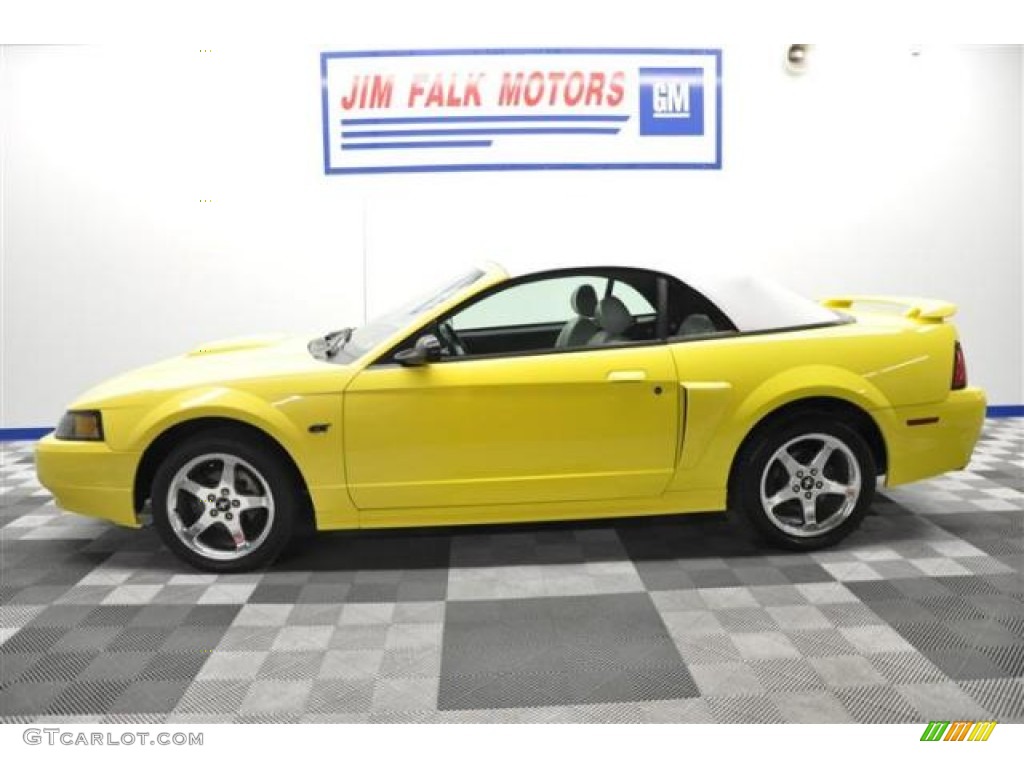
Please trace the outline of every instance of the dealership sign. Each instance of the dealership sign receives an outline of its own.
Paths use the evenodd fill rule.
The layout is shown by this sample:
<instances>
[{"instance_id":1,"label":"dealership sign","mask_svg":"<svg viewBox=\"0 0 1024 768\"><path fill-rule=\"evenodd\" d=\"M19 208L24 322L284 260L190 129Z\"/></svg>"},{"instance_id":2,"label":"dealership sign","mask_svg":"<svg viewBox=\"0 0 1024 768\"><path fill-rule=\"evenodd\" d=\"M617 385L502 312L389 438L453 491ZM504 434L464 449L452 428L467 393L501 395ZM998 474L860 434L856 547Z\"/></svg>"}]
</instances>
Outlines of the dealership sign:
<instances>
[{"instance_id":1,"label":"dealership sign","mask_svg":"<svg viewBox=\"0 0 1024 768\"><path fill-rule=\"evenodd\" d=\"M721 167L721 54L720 50L617 49L519 49L329 52L321 54L323 142L325 172L331 174L479 170L597 169L717 169Z\"/></svg>"}]
</instances>

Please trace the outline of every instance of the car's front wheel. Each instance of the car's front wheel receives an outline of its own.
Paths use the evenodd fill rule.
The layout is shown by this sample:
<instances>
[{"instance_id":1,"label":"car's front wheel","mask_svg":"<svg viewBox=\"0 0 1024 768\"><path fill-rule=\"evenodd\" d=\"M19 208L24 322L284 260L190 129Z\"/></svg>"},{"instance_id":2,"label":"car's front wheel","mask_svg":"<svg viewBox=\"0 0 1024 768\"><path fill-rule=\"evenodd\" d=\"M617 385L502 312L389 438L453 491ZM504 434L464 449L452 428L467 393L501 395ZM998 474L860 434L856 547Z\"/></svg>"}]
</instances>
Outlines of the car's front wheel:
<instances>
[{"instance_id":1,"label":"car's front wheel","mask_svg":"<svg viewBox=\"0 0 1024 768\"><path fill-rule=\"evenodd\" d=\"M278 555L291 538L298 497L294 484L279 458L270 448L229 431L201 434L171 451L156 472L152 490L152 504L154 525L165 544L181 558L201 569L220 572L244 571L267 564Z\"/></svg>"},{"instance_id":2,"label":"car's front wheel","mask_svg":"<svg viewBox=\"0 0 1024 768\"><path fill-rule=\"evenodd\" d=\"M738 457L732 480L731 501L744 514L763 537L791 549L808 550L832 545L851 533L861 522L871 504L875 489L876 469L870 448L858 432L846 423L823 416L805 416L763 431L752 439Z\"/></svg>"}]
</instances>

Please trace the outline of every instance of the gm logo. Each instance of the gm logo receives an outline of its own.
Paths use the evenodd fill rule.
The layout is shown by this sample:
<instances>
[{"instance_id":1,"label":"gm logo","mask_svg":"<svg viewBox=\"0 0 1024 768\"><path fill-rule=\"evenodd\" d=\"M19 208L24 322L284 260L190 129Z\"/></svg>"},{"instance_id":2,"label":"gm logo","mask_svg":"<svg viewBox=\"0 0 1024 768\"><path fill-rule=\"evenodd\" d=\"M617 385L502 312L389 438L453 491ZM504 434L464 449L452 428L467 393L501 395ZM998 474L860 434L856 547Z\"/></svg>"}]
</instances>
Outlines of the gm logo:
<instances>
[{"instance_id":1,"label":"gm logo","mask_svg":"<svg viewBox=\"0 0 1024 768\"><path fill-rule=\"evenodd\" d=\"M639 68L639 135L679 136L684 135L696 136L704 134L704 70L700 68Z\"/></svg>"}]
</instances>

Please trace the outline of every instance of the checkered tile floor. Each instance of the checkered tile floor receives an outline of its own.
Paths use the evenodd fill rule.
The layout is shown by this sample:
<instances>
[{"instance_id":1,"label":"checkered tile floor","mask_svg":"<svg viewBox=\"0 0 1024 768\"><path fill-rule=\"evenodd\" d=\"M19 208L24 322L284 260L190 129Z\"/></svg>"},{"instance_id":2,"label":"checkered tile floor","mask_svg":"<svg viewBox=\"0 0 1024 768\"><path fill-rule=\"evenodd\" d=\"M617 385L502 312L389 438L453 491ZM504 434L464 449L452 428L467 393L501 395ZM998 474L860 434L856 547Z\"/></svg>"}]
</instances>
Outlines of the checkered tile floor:
<instances>
[{"instance_id":1,"label":"checkered tile floor","mask_svg":"<svg viewBox=\"0 0 1024 768\"><path fill-rule=\"evenodd\" d=\"M2 444L3 507L0 516L0 722L543 721L798 722L920 722L936 719L1024 720L1024 419L990 420L970 469L884 494L860 531L834 550L804 555L757 548L722 515L574 524L321 535L265 573L217 577L188 570L161 547L152 530L132 531L60 512L35 481L30 443Z\"/></svg>"}]
</instances>

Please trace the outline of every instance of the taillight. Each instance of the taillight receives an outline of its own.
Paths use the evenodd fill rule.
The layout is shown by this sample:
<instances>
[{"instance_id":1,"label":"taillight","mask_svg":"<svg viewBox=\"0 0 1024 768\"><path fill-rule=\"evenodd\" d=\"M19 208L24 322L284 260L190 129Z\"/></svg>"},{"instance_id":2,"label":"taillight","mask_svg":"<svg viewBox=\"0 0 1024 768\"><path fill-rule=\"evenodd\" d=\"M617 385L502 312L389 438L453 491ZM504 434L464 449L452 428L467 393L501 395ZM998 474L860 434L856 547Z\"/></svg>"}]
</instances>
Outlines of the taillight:
<instances>
[{"instance_id":1,"label":"taillight","mask_svg":"<svg viewBox=\"0 0 1024 768\"><path fill-rule=\"evenodd\" d=\"M967 385L967 372L964 354L960 342L956 341L954 351L954 362L951 388L954 390L964 389Z\"/></svg>"}]
</instances>

